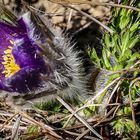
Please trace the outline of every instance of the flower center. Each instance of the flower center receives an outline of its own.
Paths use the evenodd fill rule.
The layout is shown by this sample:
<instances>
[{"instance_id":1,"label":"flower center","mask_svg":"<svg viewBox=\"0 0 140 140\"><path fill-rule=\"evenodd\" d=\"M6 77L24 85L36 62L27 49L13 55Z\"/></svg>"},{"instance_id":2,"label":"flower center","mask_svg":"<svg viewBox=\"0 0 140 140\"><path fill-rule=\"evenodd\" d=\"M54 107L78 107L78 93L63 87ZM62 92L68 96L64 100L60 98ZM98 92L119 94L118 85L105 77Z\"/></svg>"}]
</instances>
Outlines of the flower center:
<instances>
[{"instance_id":1,"label":"flower center","mask_svg":"<svg viewBox=\"0 0 140 140\"><path fill-rule=\"evenodd\" d=\"M12 46L8 46L8 50L7 48L4 52L4 55L2 56L4 61L2 63L4 67L4 71L1 73L6 75L5 76L5 77L9 77L13 75L20 70L20 68L18 64L16 64L14 57L12 53ZM9 40L12 45L14 45L14 42L11 40Z\"/></svg>"}]
</instances>

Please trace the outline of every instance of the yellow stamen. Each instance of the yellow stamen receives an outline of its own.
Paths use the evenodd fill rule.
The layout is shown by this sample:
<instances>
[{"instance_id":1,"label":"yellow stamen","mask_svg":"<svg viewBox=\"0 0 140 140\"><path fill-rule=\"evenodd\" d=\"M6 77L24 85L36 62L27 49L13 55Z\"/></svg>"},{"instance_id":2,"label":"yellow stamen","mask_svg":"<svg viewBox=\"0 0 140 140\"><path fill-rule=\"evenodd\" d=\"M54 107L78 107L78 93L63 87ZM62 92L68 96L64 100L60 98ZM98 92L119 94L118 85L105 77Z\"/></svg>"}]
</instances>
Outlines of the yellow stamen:
<instances>
[{"instance_id":1,"label":"yellow stamen","mask_svg":"<svg viewBox=\"0 0 140 140\"><path fill-rule=\"evenodd\" d=\"M10 49L8 49L4 51L5 54L9 54L13 51Z\"/></svg>"},{"instance_id":2,"label":"yellow stamen","mask_svg":"<svg viewBox=\"0 0 140 140\"><path fill-rule=\"evenodd\" d=\"M5 77L9 77L13 75L20 70L20 68L18 64L16 64L14 57L12 53L12 46L8 46L8 49L4 51L4 55L2 56L4 61L2 63L4 67L4 71L1 73L6 75L5 76ZM15 43L11 40L9 40L11 44L13 44Z\"/></svg>"},{"instance_id":3,"label":"yellow stamen","mask_svg":"<svg viewBox=\"0 0 140 140\"><path fill-rule=\"evenodd\" d=\"M14 45L14 41L13 40L9 40L12 45Z\"/></svg>"}]
</instances>

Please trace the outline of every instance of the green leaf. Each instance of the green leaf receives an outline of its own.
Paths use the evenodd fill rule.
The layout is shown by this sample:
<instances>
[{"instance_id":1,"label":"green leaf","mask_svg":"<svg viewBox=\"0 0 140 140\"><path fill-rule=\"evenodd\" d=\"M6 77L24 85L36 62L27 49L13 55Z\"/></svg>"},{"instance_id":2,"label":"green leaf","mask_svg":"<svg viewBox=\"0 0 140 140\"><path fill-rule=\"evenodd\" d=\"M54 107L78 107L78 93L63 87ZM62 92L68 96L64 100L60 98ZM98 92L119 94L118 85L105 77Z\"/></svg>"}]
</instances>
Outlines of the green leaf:
<instances>
[{"instance_id":1,"label":"green leaf","mask_svg":"<svg viewBox=\"0 0 140 140\"><path fill-rule=\"evenodd\" d=\"M132 53L133 52L129 49L126 49L125 53L124 54L124 55L126 59L126 60L124 58L124 61L128 60L130 57L131 59Z\"/></svg>"},{"instance_id":2,"label":"green leaf","mask_svg":"<svg viewBox=\"0 0 140 140\"><path fill-rule=\"evenodd\" d=\"M90 57L90 58L94 64L99 65L97 66L101 67L100 61L101 61L96 52L95 48L92 48L92 50L89 50L88 53Z\"/></svg>"},{"instance_id":3,"label":"green leaf","mask_svg":"<svg viewBox=\"0 0 140 140\"><path fill-rule=\"evenodd\" d=\"M103 48L102 54L103 62L106 69L111 70L112 69L111 65L107 56L107 51L104 49Z\"/></svg>"},{"instance_id":4,"label":"green leaf","mask_svg":"<svg viewBox=\"0 0 140 140\"><path fill-rule=\"evenodd\" d=\"M92 107L87 107L84 109L83 110L83 111L86 116L90 116L94 114L95 112L95 108L97 107L94 106Z\"/></svg>"},{"instance_id":5,"label":"green leaf","mask_svg":"<svg viewBox=\"0 0 140 140\"><path fill-rule=\"evenodd\" d=\"M128 44L130 37L129 31L125 32L124 33L122 36L122 41L121 39L122 44L121 49L122 47L122 55L124 55L126 49L128 48Z\"/></svg>"},{"instance_id":6,"label":"green leaf","mask_svg":"<svg viewBox=\"0 0 140 140\"><path fill-rule=\"evenodd\" d=\"M137 30L140 24L140 21L136 21L138 22L133 23L131 27L130 26L130 31L133 32Z\"/></svg>"},{"instance_id":7,"label":"green leaf","mask_svg":"<svg viewBox=\"0 0 140 140\"><path fill-rule=\"evenodd\" d=\"M131 111L131 107L124 107L124 114L129 114L133 111Z\"/></svg>"},{"instance_id":8,"label":"green leaf","mask_svg":"<svg viewBox=\"0 0 140 140\"><path fill-rule=\"evenodd\" d=\"M32 125L28 127L27 130L28 133L39 132L40 130L40 128L36 126L34 126Z\"/></svg>"},{"instance_id":9,"label":"green leaf","mask_svg":"<svg viewBox=\"0 0 140 140\"><path fill-rule=\"evenodd\" d=\"M127 9L122 9L120 14L121 18L120 16L120 21L119 26L121 30L125 28L126 28L126 27L130 21L130 11L129 13Z\"/></svg>"},{"instance_id":10,"label":"green leaf","mask_svg":"<svg viewBox=\"0 0 140 140\"><path fill-rule=\"evenodd\" d=\"M106 33L104 36L104 41L106 46L109 47L111 45L110 36L110 35Z\"/></svg>"},{"instance_id":11,"label":"green leaf","mask_svg":"<svg viewBox=\"0 0 140 140\"><path fill-rule=\"evenodd\" d=\"M133 63L137 60L140 60L140 53L136 52L134 54L129 57L131 58L127 61L127 65L126 68L129 68L135 64Z\"/></svg>"},{"instance_id":12,"label":"green leaf","mask_svg":"<svg viewBox=\"0 0 140 140\"><path fill-rule=\"evenodd\" d=\"M129 49L132 49L139 40L140 38L139 36L135 36L131 38L129 44L128 48L129 46Z\"/></svg>"}]
</instances>

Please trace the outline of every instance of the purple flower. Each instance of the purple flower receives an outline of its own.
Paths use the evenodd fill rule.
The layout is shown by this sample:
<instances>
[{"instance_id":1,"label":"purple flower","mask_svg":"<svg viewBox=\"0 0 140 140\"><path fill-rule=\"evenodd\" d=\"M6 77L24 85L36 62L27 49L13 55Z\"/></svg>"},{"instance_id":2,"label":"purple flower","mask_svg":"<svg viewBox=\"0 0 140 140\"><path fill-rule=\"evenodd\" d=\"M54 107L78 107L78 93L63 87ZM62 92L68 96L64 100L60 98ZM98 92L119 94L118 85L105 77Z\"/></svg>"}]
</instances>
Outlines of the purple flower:
<instances>
[{"instance_id":1,"label":"purple flower","mask_svg":"<svg viewBox=\"0 0 140 140\"><path fill-rule=\"evenodd\" d=\"M30 91L37 87L41 86L40 79L40 74L45 74L47 69L47 65L46 67L42 56L39 53L39 48L29 37L29 35L27 31L23 25L21 23L22 18L18 21L17 22L17 26L9 25L8 23L0 21L0 89L13 92L25 92Z\"/></svg>"},{"instance_id":2,"label":"purple flower","mask_svg":"<svg viewBox=\"0 0 140 140\"><path fill-rule=\"evenodd\" d=\"M40 96L44 96L43 91L47 91L52 94L56 93L60 94L64 97L70 97L74 98L81 93L85 92L84 87L85 89L85 82L87 81L82 79L84 73L80 70L81 66L79 59L77 57L77 52L73 51L73 45L71 46L69 39L65 38L61 31L52 26L50 22L43 17L38 16L33 12L30 11L22 15L18 20L12 13L7 17L11 17L10 21L4 19L0 20L0 90L7 91L10 93L18 93L18 95L26 96L27 95L31 96L31 95L35 96L33 98ZM33 93L35 94L27 94L29 93Z\"/></svg>"}]
</instances>

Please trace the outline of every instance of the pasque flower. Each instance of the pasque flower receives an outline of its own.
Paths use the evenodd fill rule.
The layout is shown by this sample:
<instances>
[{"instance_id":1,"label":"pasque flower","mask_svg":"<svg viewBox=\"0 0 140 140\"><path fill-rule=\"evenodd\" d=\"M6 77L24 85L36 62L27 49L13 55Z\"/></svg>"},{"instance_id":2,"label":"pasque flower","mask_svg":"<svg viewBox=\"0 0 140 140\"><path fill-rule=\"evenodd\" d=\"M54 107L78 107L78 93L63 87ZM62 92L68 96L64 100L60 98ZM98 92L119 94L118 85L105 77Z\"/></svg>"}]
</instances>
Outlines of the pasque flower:
<instances>
[{"instance_id":1,"label":"pasque flower","mask_svg":"<svg viewBox=\"0 0 140 140\"><path fill-rule=\"evenodd\" d=\"M61 32L51 25L49 21L44 18L39 16L33 12L29 11L21 16L20 18L14 18L17 20L12 21L1 19L0 24L0 89L6 91L7 91L11 94L15 92L21 94L25 94L30 92L41 91L42 89L46 91L51 89L52 90L60 91L66 89L70 90L65 90L67 94L72 94L76 91L80 89L82 92L83 86L84 88L81 78L80 62L77 58L77 53L73 51L73 47L71 47L69 40L64 37ZM9 16L14 16L11 12Z\"/></svg>"},{"instance_id":2,"label":"pasque flower","mask_svg":"<svg viewBox=\"0 0 140 140\"><path fill-rule=\"evenodd\" d=\"M45 63L41 56L38 55L36 46L31 41L28 36L26 30L20 26L20 24L16 27L9 25L6 23L0 22L0 73L1 71L0 78L0 89L9 91L18 92L26 92L27 90L31 90L34 86L39 86L39 74L45 72Z\"/></svg>"}]
</instances>

